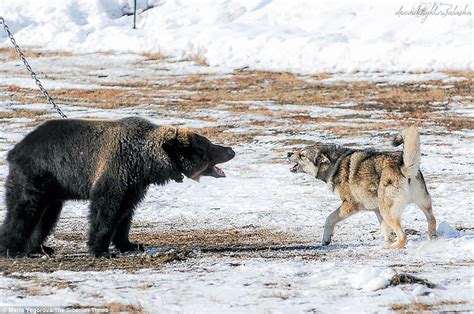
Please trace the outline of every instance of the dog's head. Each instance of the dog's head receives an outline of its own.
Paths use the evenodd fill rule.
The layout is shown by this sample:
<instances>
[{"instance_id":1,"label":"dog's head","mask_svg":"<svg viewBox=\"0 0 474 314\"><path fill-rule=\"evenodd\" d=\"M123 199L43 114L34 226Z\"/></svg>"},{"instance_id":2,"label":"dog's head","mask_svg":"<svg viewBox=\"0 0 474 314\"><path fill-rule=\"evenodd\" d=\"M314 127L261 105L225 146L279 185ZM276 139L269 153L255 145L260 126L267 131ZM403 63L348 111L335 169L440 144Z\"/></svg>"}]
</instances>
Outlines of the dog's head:
<instances>
[{"instance_id":1,"label":"dog's head","mask_svg":"<svg viewBox=\"0 0 474 314\"><path fill-rule=\"evenodd\" d=\"M302 149L292 151L287 153L287 157L289 162L294 163L294 166L290 170L291 172L296 173L303 172L301 173L306 173L314 177L318 177L318 173L326 172L331 166L331 145L321 144L306 147Z\"/></svg>"},{"instance_id":2,"label":"dog's head","mask_svg":"<svg viewBox=\"0 0 474 314\"><path fill-rule=\"evenodd\" d=\"M216 165L230 160L236 155L232 148L218 145L212 143L205 137L189 130L185 129L176 129L176 136L163 144L163 148L169 155L175 164L179 171L187 177L197 181L203 176L211 176L217 178L221 178L226 176L223 170Z\"/></svg>"}]
</instances>

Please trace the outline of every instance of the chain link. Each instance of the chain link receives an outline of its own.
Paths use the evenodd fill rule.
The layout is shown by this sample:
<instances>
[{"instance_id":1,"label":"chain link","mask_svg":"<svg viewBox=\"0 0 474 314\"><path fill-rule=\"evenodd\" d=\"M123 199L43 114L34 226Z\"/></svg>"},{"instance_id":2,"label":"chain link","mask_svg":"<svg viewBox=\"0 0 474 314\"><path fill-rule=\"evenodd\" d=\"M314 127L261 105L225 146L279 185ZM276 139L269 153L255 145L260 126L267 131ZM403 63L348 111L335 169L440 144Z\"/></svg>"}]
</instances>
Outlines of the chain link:
<instances>
[{"instance_id":1,"label":"chain link","mask_svg":"<svg viewBox=\"0 0 474 314\"><path fill-rule=\"evenodd\" d=\"M0 25L3 25L3 27L14 47L16 52L21 59L32 78L35 80L36 84L39 88L48 101L54 108L62 118L67 118L60 108L53 100L41 83L36 74L31 67L27 61L25 56L21 50L9 29L9 28L5 22L4 18L0 16Z\"/></svg>"}]
</instances>

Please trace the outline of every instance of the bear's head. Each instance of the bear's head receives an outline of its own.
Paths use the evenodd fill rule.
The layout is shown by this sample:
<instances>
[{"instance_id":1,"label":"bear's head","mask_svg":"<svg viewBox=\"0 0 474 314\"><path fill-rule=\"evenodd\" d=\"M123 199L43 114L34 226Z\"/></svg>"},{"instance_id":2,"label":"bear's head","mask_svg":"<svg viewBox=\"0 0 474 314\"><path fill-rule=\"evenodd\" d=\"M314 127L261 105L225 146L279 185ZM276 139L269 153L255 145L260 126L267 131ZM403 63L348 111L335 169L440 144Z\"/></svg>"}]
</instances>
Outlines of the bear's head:
<instances>
[{"instance_id":1,"label":"bear's head","mask_svg":"<svg viewBox=\"0 0 474 314\"><path fill-rule=\"evenodd\" d=\"M199 181L201 176L211 176L217 178L225 177L226 176L223 170L215 165L226 162L230 160L236 155L232 148L214 144L205 137L187 129L176 129L176 136L163 144L163 148L168 154L180 172L184 174L185 176L194 180Z\"/></svg>"}]
</instances>

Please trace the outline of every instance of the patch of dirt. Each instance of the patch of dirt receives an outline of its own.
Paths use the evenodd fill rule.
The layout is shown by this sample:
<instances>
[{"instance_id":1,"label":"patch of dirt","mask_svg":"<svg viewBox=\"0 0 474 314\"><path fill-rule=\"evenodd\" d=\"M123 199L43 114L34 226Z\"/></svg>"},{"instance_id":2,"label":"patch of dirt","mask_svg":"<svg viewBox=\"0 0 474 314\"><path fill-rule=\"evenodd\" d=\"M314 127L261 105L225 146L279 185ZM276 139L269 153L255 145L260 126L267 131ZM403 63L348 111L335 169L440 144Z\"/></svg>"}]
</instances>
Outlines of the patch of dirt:
<instances>
[{"instance_id":1,"label":"patch of dirt","mask_svg":"<svg viewBox=\"0 0 474 314\"><path fill-rule=\"evenodd\" d=\"M48 257L32 257L10 258L0 258L0 270L6 275L17 272L53 272L59 270L84 271L99 271L117 269L132 271L149 268L152 269L158 268L169 262L174 261L179 259L174 255L164 254L162 256L152 257L143 255L126 255L113 258L95 258L86 253L76 254L69 252L55 255Z\"/></svg>"},{"instance_id":2,"label":"patch of dirt","mask_svg":"<svg viewBox=\"0 0 474 314\"><path fill-rule=\"evenodd\" d=\"M67 310L76 310L79 312L102 312L103 309L105 312L116 313L142 313L144 312L142 307L137 305L128 304L114 303L109 303L99 306L92 306L88 305L74 304L64 308Z\"/></svg>"},{"instance_id":3,"label":"patch of dirt","mask_svg":"<svg viewBox=\"0 0 474 314\"><path fill-rule=\"evenodd\" d=\"M51 256L46 256L11 258L0 258L0 272L7 274L19 272L51 272L59 270L88 271L98 271L114 269L120 269L130 271L134 271L142 269L156 269L170 262L184 260L199 253L230 254L249 253L268 250L281 251L290 249L289 244L303 242L297 237L290 234L263 229L225 229L220 230L166 231L131 233L130 240L144 244L146 248L168 247L172 249L161 254L151 256L145 253L129 254L120 254L116 257L108 258L95 258L80 249L86 241L86 234L80 233L56 232L55 239L63 241L61 243L69 242L67 246Z\"/></svg>"}]
</instances>

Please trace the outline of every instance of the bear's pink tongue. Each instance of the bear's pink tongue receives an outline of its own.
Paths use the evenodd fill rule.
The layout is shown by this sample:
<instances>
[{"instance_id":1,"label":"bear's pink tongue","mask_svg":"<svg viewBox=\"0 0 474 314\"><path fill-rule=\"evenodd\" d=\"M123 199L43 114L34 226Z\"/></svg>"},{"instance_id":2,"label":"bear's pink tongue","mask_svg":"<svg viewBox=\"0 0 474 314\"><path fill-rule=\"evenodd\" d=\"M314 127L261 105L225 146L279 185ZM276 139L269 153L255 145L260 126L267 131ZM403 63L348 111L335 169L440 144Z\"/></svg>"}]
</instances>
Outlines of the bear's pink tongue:
<instances>
[{"instance_id":1,"label":"bear's pink tongue","mask_svg":"<svg viewBox=\"0 0 474 314\"><path fill-rule=\"evenodd\" d=\"M216 166L214 166L213 169L218 176L221 177L226 177L226 176L223 170Z\"/></svg>"}]
</instances>

